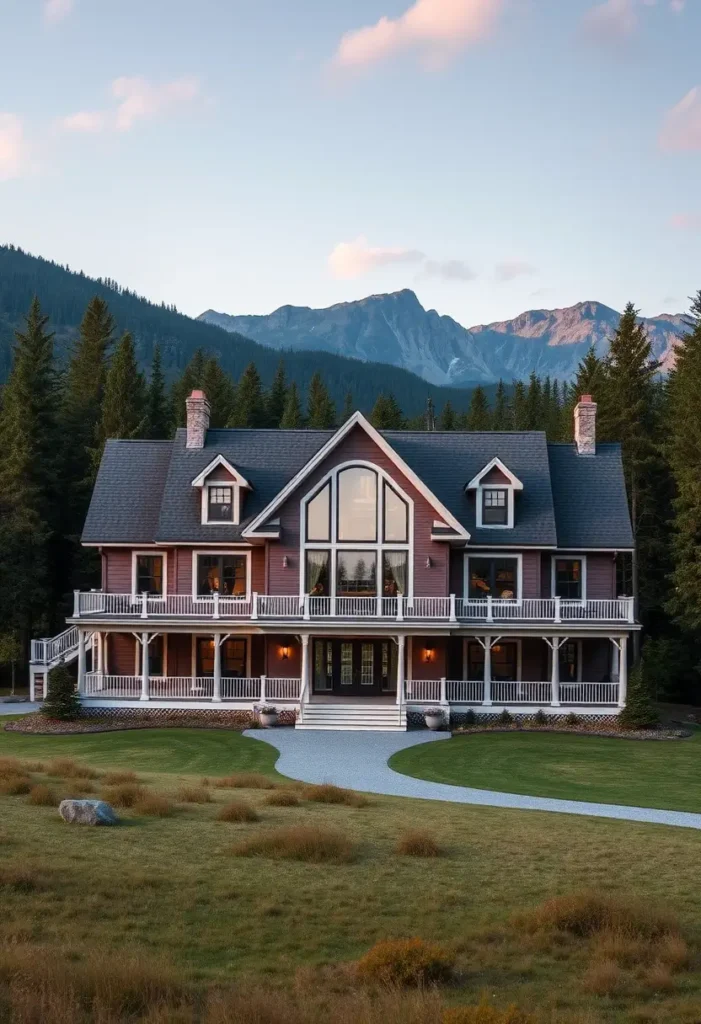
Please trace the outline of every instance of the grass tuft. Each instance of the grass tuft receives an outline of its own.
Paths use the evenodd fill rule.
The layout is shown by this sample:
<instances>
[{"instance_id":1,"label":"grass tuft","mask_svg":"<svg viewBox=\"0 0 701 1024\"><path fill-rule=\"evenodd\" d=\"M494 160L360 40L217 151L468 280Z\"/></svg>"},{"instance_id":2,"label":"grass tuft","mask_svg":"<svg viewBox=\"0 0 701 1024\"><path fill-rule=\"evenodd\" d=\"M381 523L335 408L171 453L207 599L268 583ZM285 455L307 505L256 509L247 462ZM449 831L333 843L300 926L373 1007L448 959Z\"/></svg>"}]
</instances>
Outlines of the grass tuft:
<instances>
[{"instance_id":1,"label":"grass tuft","mask_svg":"<svg viewBox=\"0 0 701 1024\"><path fill-rule=\"evenodd\" d=\"M464 1006L451 1008L444 1011L441 1017L441 1024L536 1024L536 1018L521 1011L514 1005L502 1010L492 1006L485 999L477 1006Z\"/></svg>"},{"instance_id":2,"label":"grass tuft","mask_svg":"<svg viewBox=\"0 0 701 1024\"><path fill-rule=\"evenodd\" d=\"M0 889L4 888L21 893L31 893L43 887L43 877L40 871L32 866L24 865L11 865L4 865L0 877Z\"/></svg>"},{"instance_id":3,"label":"grass tuft","mask_svg":"<svg viewBox=\"0 0 701 1024\"><path fill-rule=\"evenodd\" d=\"M175 806L171 801L161 795L145 792L143 796L136 801L133 806L137 814L155 817L170 817L175 811Z\"/></svg>"},{"instance_id":4,"label":"grass tuft","mask_svg":"<svg viewBox=\"0 0 701 1024\"><path fill-rule=\"evenodd\" d=\"M103 785L108 786L113 786L127 784L137 784L139 780L136 774L131 771L108 771L102 778Z\"/></svg>"},{"instance_id":5,"label":"grass tuft","mask_svg":"<svg viewBox=\"0 0 701 1024\"><path fill-rule=\"evenodd\" d=\"M611 996L615 994L621 989L624 979L624 973L617 963L610 959L601 959L593 962L588 969L583 980L583 985L586 990L598 996Z\"/></svg>"},{"instance_id":6,"label":"grass tuft","mask_svg":"<svg viewBox=\"0 0 701 1024\"><path fill-rule=\"evenodd\" d=\"M192 785L183 785L179 787L175 798L180 802L200 804L207 803L212 801L212 795L208 788L202 786Z\"/></svg>"},{"instance_id":7,"label":"grass tuft","mask_svg":"<svg viewBox=\"0 0 701 1024\"><path fill-rule=\"evenodd\" d=\"M440 856L442 852L440 846L430 833L424 830L411 830L404 833L399 839L395 848L395 852L400 855L406 856L423 857L436 857Z\"/></svg>"},{"instance_id":8,"label":"grass tuft","mask_svg":"<svg viewBox=\"0 0 701 1024\"><path fill-rule=\"evenodd\" d=\"M217 778L214 782L215 788L256 789L270 790L278 788L276 782L263 774L255 772L243 772L239 773L235 773L225 777Z\"/></svg>"},{"instance_id":9,"label":"grass tuft","mask_svg":"<svg viewBox=\"0 0 701 1024\"><path fill-rule=\"evenodd\" d=\"M53 807L58 805L59 801L57 796L49 786L43 784L39 784L31 787L27 801L28 803L37 806L49 806Z\"/></svg>"},{"instance_id":10,"label":"grass tuft","mask_svg":"<svg viewBox=\"0 0 701 1024\"><path fill-rule=\"evenodd\" d=\"M283 807L292 807L299 806L300 800L297 794L292 791L283 789L270 793L265 799L265 803L270 806Z\"/></svg>"},{"instance_id":11,"label":"grass tuft","mask_svg":"<svg viewBox=\"0 0 701 1024\"><path fill-rule=\"evenodd\" d=\"M454 957L440 945L427 942L419 938L410 939L382 941L377 943L357 962L356 971L360 980L395 987L422 987L452 981L454 966Z\"/></svg>"},{"instance_id":12,"label":"grass tuft","mask_svg":"<svg viewBox=\"0 0 701 1024\"><path fill-rule=\"evenodd\" d=\"M123 808L132 808L146 797L147 793L143 786L131 783L104 787L101 793L102 799L113 806Z\"/></svg>"},{"instance_id":13,"label":"grass tuft","mask_svg":"<svg viewBox=\"0 0 701 1024\"><path fill-rule=\"evenodd\" d=\"M18 758L8 756L4 757L0 757L0 779L5 779L17 776L23 776L29 770Z\"/></svg>"},{"instance_id":14,"label":"grass tuft","mask_svg":"<svg viewBox=\"0 0 701 1024\"><path fill-rule=\"evenodd\" d=\"M347 863L355 858L356 848L353 842L341 832L325 828L301 825L297 825L263 832L241 842L233 848L233 853L238 856L256 856L274 859L284 859L316 863Z\"/></svg>"},{"instance_id":15,"label":"grass tuft","mask_svg":"<svg viewBox=\"0 0 701 1024\"><path fill-rule=\"evenodd\" d=\"M679 926L675 917L663 909L659 909L646 902L620 896L606 895L586 890L547 900L531 911L514 916L514 923L525 931L534 932L545 930L556 930L587 938L603 931L623 932L630 937L649 939L665 935L679 935Z\"/></svg>"},{"instance_id":16,"label":"grass tuft","mask_svg":"<svg viewBox=\"0 0 701 1024\"><path fill-rule=\"evenodd\" d=\"M221 807L216 816L218 821L225 822L255 822L259 820L259 816L256 810L248 803L242 800L233 800Z\"/></svg>"},{"instance_id":17,"label":"grass tuft","mask_svg":"<svg viewBox=\"0 0 701 1024\"><path fill-rule=\"evenodd\" d=\"M368 806L370 802L366 797L356 792L329 784L307 786L305 791L306 799L313 802L337 805L343 805L358 808Z\"/></svg>"},{"instance_id":18,"label":"grass tuft","mask_svg":"<svg viewBox=\"0 0 701 1024\"><path fill-rule=\"evenodd\" d=\"M71 779L95 779L99 777L99 773L85 764L70 758L54 758L49 764L47 768L47 772L50 776Z\"/></svg>"},{"instance_id":19,"label":"grass tuft","mask_svg":"<svg viewBox=\"0 0 701 1024\"><path fill-rule=\"evenodd\" d=\"M24 795L29 793L32 787L29 777L10 774L0 779L0 794L9 795Z\"/></svg>"}]
</instances>

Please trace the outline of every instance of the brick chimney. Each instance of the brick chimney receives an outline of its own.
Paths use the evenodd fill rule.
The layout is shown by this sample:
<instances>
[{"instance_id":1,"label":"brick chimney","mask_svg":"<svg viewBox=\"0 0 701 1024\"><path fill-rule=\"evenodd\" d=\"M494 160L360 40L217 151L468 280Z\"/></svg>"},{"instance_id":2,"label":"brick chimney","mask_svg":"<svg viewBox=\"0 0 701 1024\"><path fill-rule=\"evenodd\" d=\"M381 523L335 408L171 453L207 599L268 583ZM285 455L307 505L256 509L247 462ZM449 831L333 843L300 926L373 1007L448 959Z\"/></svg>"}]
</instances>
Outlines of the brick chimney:
<instances>
[{"instance_id":1,"label":"brick chimney","mask_svg":"<svg viewBox=\"0 0 701 1024\"><path fill-rule=\"evenodd\" d=\"M585 394L580 399L574 410L574 438L577 449L578 455L596 455L596 416L597 406L591 395Z\"/></svg>"},{"instance_id":2,"label":"brick chimney","mask_svg":"<svg viewBox=\"0 0 701 1024\"><path fill-rule=\"evenodd\" d=\"M209 427L210 417L210 405L204 392L200 390L194 390L186 400L187 416L187 437L186 448L191 449L200 449L204 447L206 434Z\"/></svg>"}]
</instances>

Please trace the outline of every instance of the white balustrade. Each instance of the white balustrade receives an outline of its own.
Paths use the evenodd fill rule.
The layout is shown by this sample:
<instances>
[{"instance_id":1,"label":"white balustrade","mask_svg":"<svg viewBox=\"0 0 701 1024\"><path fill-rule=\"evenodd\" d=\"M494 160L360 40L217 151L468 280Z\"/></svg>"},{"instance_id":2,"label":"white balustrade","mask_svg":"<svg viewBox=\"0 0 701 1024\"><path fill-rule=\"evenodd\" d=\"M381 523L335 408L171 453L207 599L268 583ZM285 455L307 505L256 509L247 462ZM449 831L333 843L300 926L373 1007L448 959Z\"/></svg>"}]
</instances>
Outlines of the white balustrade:
<instances>
[{"instance_id":1,"label":"white balustrade","mask_svg":"<svg viewBox=\"0 0 701 1024\"><path fill-rule=\"evenodd\" d=\"M552 684L548 682L534 682L498 681L492 680L491 687L493 704L503 704L526 703L550 705L552 696Z\"/></svg>"},{"instance_id":2,"label":"white balustrade","mask_svg":"<svg viewBox=\"0 0 701 1024\"><path fill-rule=\"evenodd\" d=\"M447 595L446 597L414 597L406 600L405 617L408 619L448 619L450 616L450 599Z\"/></svg>"},{"instance_id":3,"label":"white balustrade","mask_svg":"<svg viewBox=\"0 0 701 1024\"><path fill-rule=\"evenodd\" d=\"M249 678L244 677L240 678L236 677L223 677L221 681L221 694L222 700L259 700L260 696L261 682L259 677Z\"/></svg>"},{"instance_id":4,"label":"white balustrade","mask_svg":"<svg viewBox=\"0 0 701 1024\"><path fill-rule=\"evenodd\" d=\"M266 677L266 699L271 700L298 700L300 695L301 682L300 678Z\"/></svg>"},{"instance_id":5,"label":"white balustrade","mask_svg":"<svg viewBox=\"0 0 701 1024\"><path fill-rule=\"evenodd\" d=\"M53 638L31 640L31 658L33 662L47 665L52 664L77 648L78 640L78 629L75 625Z\"/></svg>"},{"instance_id":6,"label":"white balustrade","mask_svg":"<svg viewBox=\"0 0 701 1024\"><path fill-rule=\"evenodd\" d=\"M456 602L456 612L458 619L469 621L485 621L487 617L487 611L488 603L486 599L473 599L459 598Z\"/></svg>"},{"instance_id":7,"label":"white balustrade","mask_svg":"<svg viewBox=\"0 0 701 1024\"><path fill-rule=\"evenodd\" d=\"M447 680L446 685L447 698L450 703L481 704L484 698L484 682L481 680Z\"/></svg>"},{"instance_id":8,"label":"white balustrade","mask_svg":"<svg viewBox=\"0 0 701 1024\"><path fill-rule=\"evenodd\" d=\"M211 699L213 695L213 677L156 677L150 676L150 697L161 699Z\"/></svg>"},{"instance_id":9,"label":"white balustrade","mask_svg":"<svg viewBox=\"0 0 701 1024\"><path fill-rule=\"evenodd\" d=\"M141 676L130 676L108 675L101 673L87 673L85 677L85 688L84 695L108 699L115 698L129 698L138 699L141 694Z\"/></svg>"},{"instance_id":10,"label":"white balustrade","mask_svg":"<svg viewBox=\"0 0 701 1024\"><path fill-rule=\"evenodd\" d=\"M298 618L302 616L303 612L303 599L297 596L259 595L259 617L288 618Z\"/></svg>"},{"instance_id":11,"label":"white balustrade","mask_svg":"<svg viewBox=\"0 0 701 1024\"><path fill-rule=\"evenodd\" d=\"M405 680L405 698L407 702L436 703L440 702L441 696L441 684L440 680Z\"/></svg>"},{"instance_id":12,"label":"white balustrade","mask_svg":"<svg viewBox=\"0 0 701 1024\"><path fill-rule=\"evenodd\" d=\"M377 616L377 601L376 597L337 597L336 602L336 615L340 618L372 618Z\"/></svg>"},{"instance_id":13,"label":"white balustrade","mask_svg":"<svg viewBox=\"0 0 701 1024\"><path fill-rule=\"evenodd\" d=\"M331 614L331 597L315 596L310 595L307 602L310 618L316 618L329 617Z\"/></svg>"},{"instance_id":14,"label":"white balustrade","mask_svg":"<svg viewBox=\"0 0 701 1024\"><path fill-rule=\"evenodd\" d=\"M619 687L617 683L566 683L560 682L560 699L562 704L580 704L617 705L619 694Z\"/></svg>"}]
</instances>

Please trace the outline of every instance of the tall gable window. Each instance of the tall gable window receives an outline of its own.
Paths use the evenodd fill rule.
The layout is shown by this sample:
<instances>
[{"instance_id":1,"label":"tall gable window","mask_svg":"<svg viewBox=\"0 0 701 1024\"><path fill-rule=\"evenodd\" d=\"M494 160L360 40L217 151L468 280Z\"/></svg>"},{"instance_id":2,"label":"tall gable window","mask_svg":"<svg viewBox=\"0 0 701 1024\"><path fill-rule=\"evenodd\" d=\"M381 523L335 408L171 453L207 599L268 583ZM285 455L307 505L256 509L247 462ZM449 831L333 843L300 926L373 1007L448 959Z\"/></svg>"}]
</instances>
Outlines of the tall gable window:
<instances>
[{"instance_id":1,"label":"tall gable window","mask_svg":"<svg viewBox=\"0 0 701 1024\"><path fill-rule=\"evenodd\" d=\"M251 489L250 485L244 477L220 454L213 459L192 482L192 486L199 489L201 493L201 524L214 526L235 525L240 524L245 491Z\"/></svg>"},{"instance_id":2,"label":"tall gable window","mask_svg":"<svg viewBox=\"0 0 701 1024\"><path fill-rule=\"evenodd\" d=\"M303 525L302 538L303 592L313 597L363 598L409 596L411 592L411 549L412 501L377 468L364 464L352 464L335 468L318 488L303 499L301 521Z\"/></svg>"},{"instance_id":3,"label":"tall gable window","mask_svg":"<svg viewBox=\"0 0 701 1024\"><path fill-rule=\"evenodd\" d=\"M495 457L464 487L468 494L475 492L475 520L478 529L512 529L515 524L515 492L523 490L523 484L504 464L499 458Z\"/></svg>"},{"instance_id":4,"label":"tall gable window","mask_svg":"<svg viewBox=\"0 0 701 1024\"><path fill-rule=\"evenodd\" d=\"M164 553L134 552L132 567L132 593L137 594L147 593L151 597L161 598L165 596L165 571L166 557Z\"/></svg>"}]
</instances>

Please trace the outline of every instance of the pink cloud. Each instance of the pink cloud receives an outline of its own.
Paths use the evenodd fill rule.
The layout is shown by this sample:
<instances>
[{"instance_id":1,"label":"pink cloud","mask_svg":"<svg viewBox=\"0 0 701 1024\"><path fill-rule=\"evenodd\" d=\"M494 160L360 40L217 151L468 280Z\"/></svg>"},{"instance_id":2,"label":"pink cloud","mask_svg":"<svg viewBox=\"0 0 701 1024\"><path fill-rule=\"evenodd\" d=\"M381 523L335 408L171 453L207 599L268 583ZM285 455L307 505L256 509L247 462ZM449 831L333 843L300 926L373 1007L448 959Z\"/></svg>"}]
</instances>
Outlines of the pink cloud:
<instances>
[{"instance_id":1,"label":"pink cloud","mask_svg":"<svg viewBox=\"0 0 701 1024\"><path fill-rule=\"evenodd\" d=\"M44 19L51 24L59 22L71 14L74 8L74 0L45 0L44 5Z\"/></svg>"},{"instance_id":2,"label":"pink cloud","mask_svg":"<svg viewBox=\"0 0 701 1024\"><path fill-rule=\"evenodd\" d=\"M0 181L4 181L19 177L26 167L28 160L28 150L24 135L22 121L16 115L7 113L0 113Z\"/></svg>"},{"instance_id":3,"label":"pink cloud","mask_svg":"<svg viewBox=\"0 0 701 1024\"><path fill-rule=\"evenodd\" d=\"M96 111L84 111L62 118L58 124L66 131L80 133L96 133L102 131L106 126L106 117L102 112Z\"/></svg>"},{"instance_id":4,"label":"pink cloud","mask_svg":"<svg viewBox=\"0 0 701 1024\"><path fill-rule=\"evenodd\" d=\"M701 231L701 213L687 212L673 215L670 219L669 223L672 228L679 230Z\"/></svg>"},{"instance_id":5,"label":"pink cloud","mask_svg":"<svg viewBox=\"0 0 701 1024\"><path fill-rule=\"evenodd\" d=\"M382 17L373 25L346 33L341 39L335 57L335 63L343 67L356 67L371 64L406 50L420 48L433 66L448 59L464 48L487 37L493 30L503 7L504 0L415 0L414 4L398 18Z\"/></svg>"},{"instance_id":6,"label":"pink cloud","mask_svg":"<svg viewBox=\"0 0 701 1024\"><path fill-rule=\"evenodd\" d=\"M192 101L199 94L199 82L194 78L190 77L178 79L159 85L153 85L143 77L121 77L112 82L112 94L119 102L116 114L116 127L118 131L128 131L138 120L152 117L173 108L179 107Z\"/></svg>"},{"instance_id":7,"label":"pink cloud","mask_svg":"<svg viewBox=\"0 0 701 1024\"><path fill-rule=\"evenodd\" d=\"M701 87L696 86L689 91L678 104L673 107L665 116L659 138L659 144L662 149L669 151L686 152L701 150Z\"/></svg>"},{"instance_id":8,"label":"pink cloud","mask_svg":"<svg viewBox=\"0 0 701 1024\"><path fill-rule=\"evenodd\" d=\"M425 262L425 255L417 250L395 247L370 247L364 235L351 242L338 243L329 256L328 262L332 275L339 279L349 280L363 276L378 268L394 264L416 264Z\"/></svg>"}]
</instances>

